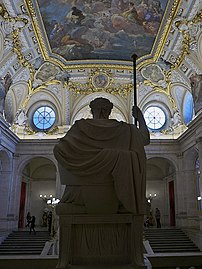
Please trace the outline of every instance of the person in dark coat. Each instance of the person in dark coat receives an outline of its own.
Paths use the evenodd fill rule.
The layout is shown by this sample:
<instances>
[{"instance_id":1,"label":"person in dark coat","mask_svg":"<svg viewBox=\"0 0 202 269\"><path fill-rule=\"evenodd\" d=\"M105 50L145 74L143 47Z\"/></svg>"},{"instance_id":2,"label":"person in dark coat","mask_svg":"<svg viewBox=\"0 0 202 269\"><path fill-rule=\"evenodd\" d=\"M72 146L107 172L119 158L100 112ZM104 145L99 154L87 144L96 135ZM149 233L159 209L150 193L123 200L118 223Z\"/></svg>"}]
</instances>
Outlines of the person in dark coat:
<instances>
[{"instance_id":1,"label":"person in dark coat","mask_svg":"<svg viewBox=\"0 0 202 269\"><path fill-rule=\"evenodd\" d=\"M35 227L35 220L36 220L35 216L32 216L31 220L30 229L30 235L32 230L33 230L34 234L36 234Z\"/></svg>"}]
</instances>

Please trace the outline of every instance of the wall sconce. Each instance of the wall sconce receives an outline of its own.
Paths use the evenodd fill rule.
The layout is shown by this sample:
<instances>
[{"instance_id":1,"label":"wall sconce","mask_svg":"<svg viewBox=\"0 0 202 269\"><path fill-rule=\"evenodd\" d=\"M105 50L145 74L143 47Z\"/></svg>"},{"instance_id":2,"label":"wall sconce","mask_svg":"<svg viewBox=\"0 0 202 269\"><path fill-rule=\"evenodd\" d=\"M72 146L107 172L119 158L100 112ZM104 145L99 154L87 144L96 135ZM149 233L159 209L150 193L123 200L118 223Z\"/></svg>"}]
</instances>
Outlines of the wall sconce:
<instances>
[{"instance_id":1,"label":"wall sconce","mask_svg":"<svg viewBox=\"0 0 202 269\"><path fill-rule=\"evenodd\" d=\"M61 200L57 199L55 197L54 198L52 194L48 195L44 194L45 195L40 194L39 196L46 204L51 205L55 205L59 203L60 201Z\"/></svg>"},{"instance_id":2,"label":"wall sconce","mask_svg":"<svg viewBox=\"0 0 202 269\"><path fill-rule=\"evenodd\" d=\"M60 201L60 199L56 199L55 197L51 197L51 198L47 200L47 204L50 205L55 205L59 203Z\"/></svg>"},{"instance_id":3,"label":"wall sconce","mask_svg":"<svg viewBox=\"0 0 202 269\"><path fill-rule=\"evenodd\" d=\"M151 192L147 198L146 198L149 204L150 203L151 203L153 199L157 197L157 194L155 192L152 196Z\"/></svg>"},{"instance_id":4,"label":"wall sconce","mask_svg":"<svg viewBox=\"0 0 202 269\"><path fill-rule=\"evenodd\" d=\"M202 200L202 196L198 196L197 199L199 201L201 201Z\"/></svg>"}]
</instances>

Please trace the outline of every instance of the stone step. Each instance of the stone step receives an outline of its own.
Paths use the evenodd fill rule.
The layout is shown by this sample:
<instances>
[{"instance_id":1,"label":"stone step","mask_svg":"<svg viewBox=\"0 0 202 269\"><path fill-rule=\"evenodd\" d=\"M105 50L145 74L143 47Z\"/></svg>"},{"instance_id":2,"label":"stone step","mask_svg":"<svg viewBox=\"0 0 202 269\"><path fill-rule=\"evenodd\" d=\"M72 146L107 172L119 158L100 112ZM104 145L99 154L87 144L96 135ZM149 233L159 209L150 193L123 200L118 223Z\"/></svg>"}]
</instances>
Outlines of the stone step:
<instances>
[{"instance_id":1,"label":"stone step","mask_svg":"<svg viewBox=\"0 0 202 269\"><path fill-rule=\"evenodd\" d=\"M41 242L32 242L34 241L28 242L10 242L4 241L0 246L5 246L18 245L22 246L26 245L26 246L35 244L33 245L44 245L44 243L48 240Z\"/></svg>"},{"instance_id":2,"label":"stone step","mask_svg":"<svg viewBox=\"0 0 202 269\"><path fill-rule=\"evenodd\" d=\"M16 248L21 249L25 247L24 245L0 245L0 249L12 249ZM28 249L33 248L43 248L44 244L39 244L41 245L26 245L27 250Z\"/></svg>"},{"instance_id":3,"label":"stone step","mask_svg":"<svg viewBox=\"0 0 202 269\"><path fill-rule=\"evenodd\" d=\"M163 252L167 253L168 252L200 252L200 249L199 251L198 247L191 246L191 247L186 246L182 248L181 246L177 247L177 245L174 249L174 247L170 247L166 246L165 247L159 246L151 246L154 253Z\"/></svg>"},{"instance_id":4,"label":"stone step","mask_svg":"<svg viewBox=\"0 0 202 269\"><path fill-rule=\"evenodd\" d=\"M179 239L175 237L176 238L167 238L166 242L178 242L183 243L190 242L190 240L188 239ZM165 239L161 238L163 239L155 238L147 237L151 240L149 241L156 242L163 242L161 243L165 242Z\"/></svg>"},{"instance_id":5,"label":"stone step","mask_svg":"<svg viewBox=\"0 0 202 269\"><path fill-rule=\"evenodd\" d=\"M183 248L184 247L196 247L196 246L193 242L186 244L176 244L178 243L172 244L173 243L168 244L164 243L166 244L156 243L153 244L151 241L150 243L150 245L153 249L154 248L161 246L162 248L165 247L171 248L171 247L175 248L176 247L180 248L179 247Z\"/></svg>"},{"instance_id":6,"label":"stone step","mask_svg":"<svg viewBox=\"0 0 202 269\"><path fill-rule=\"evenodd\" d=\"M24 243L32 241L33 242L42 242L47 241L47 238L42 239L38 238L28 238L30 239L18 238L20 239L7 238L6 241L9 242L15 242L13 241L20 242L26 242Z\"/></svg>"},{"instance_id":7,"label":"stone step","mask_svg":"<svg viewBox=\"0 0 202 269\"><path fill-rule=\"evenodd\" d=\"M13 231L13 232L9 234L5 240L0 244L0 255L40 255L45 245L45 243L51 239L48 232L46 231L37 231L36 234L31 233L31 234L27 231Z\"/></svg>"},{"instance_id":8,"label":"stone step","mask_svg":"<svg viewBox=\"0 0 202 269\"><path fill-rule=\"evenodd\" d=\"M200 251L198 247L194 244L182 230L178 229L174 229L168 228L164 229L158 229L152 228L150 229L145 229L144 232L145 239L149 241L149 243L154 253L162 253L187 252L198 252Z\"/></svg>"},{"instance_id":9,"label":"stone step","mask_svg":"<svg viewBox=\"0 0 202 269\"><path fill-rule=\"evenodd\" d=\"M15 251L10 251L4 250L6 251L0 251L0 255L3 255L1 256L6 255L39 255L41 254L41 250L29 250L31 251L27 250L25 250L21 251L23 250Z\"/></svg>"},{"instance_id":10,"label":"stone step","mask_svg":"<svg viewBox=\"0 0 202 269\"><path fill-rule=\"evenodd\" d=\"M190 242L186 244L176 244L178 243L174 244L174 243L169 244L163 243L165 244L155 243L151 243L150 241L150 245L152 245L152 247L156 247L160 246L165 247L163 246L168 247L174 247L172 248L178 247L182 247L180 248L187 247L195 247L195 244L192 242Z\"/></svg>"}]
</instances>

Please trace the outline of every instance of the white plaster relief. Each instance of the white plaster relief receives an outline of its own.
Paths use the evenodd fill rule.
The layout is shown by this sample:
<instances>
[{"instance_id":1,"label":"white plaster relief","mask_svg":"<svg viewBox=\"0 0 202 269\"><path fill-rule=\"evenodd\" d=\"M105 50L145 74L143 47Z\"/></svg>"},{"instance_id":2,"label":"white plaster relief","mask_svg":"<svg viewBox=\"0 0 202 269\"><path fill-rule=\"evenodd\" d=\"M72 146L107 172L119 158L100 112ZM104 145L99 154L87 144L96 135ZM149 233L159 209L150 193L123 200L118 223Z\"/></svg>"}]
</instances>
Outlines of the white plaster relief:
<instances>
[{"instance_id":1,"label":"white plaster relief","mask_svg":"<svg viewBox=\"0 0 202 269\"><path fill-rule=\"evenodd\" d=\"M190 83L188 79L185 75L183 77L177 70L173 70L171 73L171 82L174 83L178 83L180 82L186 85L188 84L186 83Z\"/></svg>"},{"instance_id":2,"label":"white plaster relief","mask_svg":"<svg viewBox=\"0 0 202 269\"><path fill-rule=\"evenodd\" d=\"M20 72L16 73L18 74L13 77L13 82L23 81L28 82L28 81L30 77L30 73L28 69L26 68L21 68Z\"/></svg>"},{"instance_id":3,"label":"white plaster relief","mask_svg":"<svg viewBox=\"0 0 202 269\"><path fill-rule=\"evenodd\" d=\"M4 44L3 46L4 42L4 36L2 31L0 28L0 60L1 60L4 53Z\"/></svg>"},{"instance_id":4,"label":"white plaster relief","mask_svg":"<svg viewBox=\"0 0 202 269\"><path fill-rule=\"evenodd\" d=\"M201 71L197 66L190 58L191 57L187 56L186 55L185 60L191 67L191 68L195 73L200 74L201 72Z\"/></svg>"},{"instance_id":5,"label":"white plaster relief","mask_svg":"<svg viewBox=\"0 0 202 269\"><path fill-rule=\"evenodd\" d=\"M4 4L9 14L9 15L13 17L17 15L16 14L13 8L12 3L11 1L5 0L4 0ZM14 4L17 4L17 0L16 3Z\"/></svg>"},{"instance_id":6,"label":"white plaster relief","mask_svg":"<svg viewBox=\"0 0 202 269\"><path fill-rule=\"evenodd\" d=\"M7 121L11 123L13 119L14 115L14 109L13 102L14 104L13 95L8 92L7 97L6 95L5 105L5 109L6 119L9 120Z\"/></svg>"},{"instance_id":7,"label":"white plaster relief","mask_svg":"<svg viewBox=\"0 0 202 269\"><path fill-rule=\"evenodd\" d=\"M7 72L11 65L12 67L13 63L16 59L17 58L15 54L13 54L5 63L5 64L1 66L0 71L0 77L4 76Z\"/></svg>"},{"instance_id":8,"label":"white plaster relief","mask_svg":"<svg viewBox=\"0 0 202 269\"><path fill-rule=\"evenodd\" d=\"M196 0L191 10L187 15L188 15L188 20L194 19L193 18L197 13L198 12L199 12L201 5L201 1L200 0ZM192 1L189 2L192 4L191 2L194 2Z\"/></svg>"},{"instance_id":9,"label":"white plaster relief","mask_svg":"<svg viewBox=\"0 0 202 269\"><path fill-rule=\"evenodd\" d=\"M174 44L173 48L172 49L175 53L176 54L181 54L182 50L182 45L183 37L181 34Z\"/></svg>"},{"instance_id":10,"label":"white plaster relief","mask_svg":"<svg viewBox=\"0 0 202 269\"><path fill-rule=\"evenodd\" d=\"M140 102L142 99L142 98L146 97L147 94L153 91L153 88L150 86L144 85L146 84L141 84L138 88L138 97Z\"/></svg>"},{"instance_id":11,"label":"white plaster relief","mask_svg":"<svg viewBox=\"0 0 202 269\"><path fill-rule=\"evenodd\" d=\"M61 89L61 85L49 85L48 87L48 91L52 92L53 93L55 98L57 98L60 102L60 104L62 100Z\"/></svg>"}]
</instances>

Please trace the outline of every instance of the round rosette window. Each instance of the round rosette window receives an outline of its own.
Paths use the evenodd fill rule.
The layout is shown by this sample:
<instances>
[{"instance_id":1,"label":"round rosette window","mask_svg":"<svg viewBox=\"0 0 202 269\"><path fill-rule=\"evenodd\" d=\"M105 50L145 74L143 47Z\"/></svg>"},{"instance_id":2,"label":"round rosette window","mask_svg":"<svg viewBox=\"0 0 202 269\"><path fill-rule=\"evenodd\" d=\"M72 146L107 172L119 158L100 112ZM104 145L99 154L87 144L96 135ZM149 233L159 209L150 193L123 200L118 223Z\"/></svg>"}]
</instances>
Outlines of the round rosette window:
<instances>
[{"instance_id":1,"label":"round rosette window","mask_svg":"<svg viewBox=\"0 0 202 269\"><path fill-rule=\"evenodd\" d=\"M151 106L146 109L144 113L144 117L148 128L154 131L156 131L161 130L164 126L166 122L166 116L164 111L159 107L155 106Z\"/></svg>"},{"instance_id":2,"label":"round rosette window","mask_svg":"<svg viewBox=\"0 0 202 269\"><path fill-rule=\"evenodd\" d=\"M54 124L56 119L56 115L54 110L50 107L46 106L42 106L38 108L37 108L34 113L33 116L33 123L36 128L41 131L45 131L51 128Z\"/></svg>"}]
</instances>

